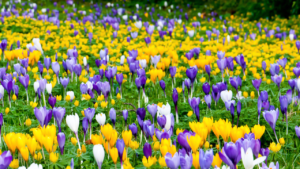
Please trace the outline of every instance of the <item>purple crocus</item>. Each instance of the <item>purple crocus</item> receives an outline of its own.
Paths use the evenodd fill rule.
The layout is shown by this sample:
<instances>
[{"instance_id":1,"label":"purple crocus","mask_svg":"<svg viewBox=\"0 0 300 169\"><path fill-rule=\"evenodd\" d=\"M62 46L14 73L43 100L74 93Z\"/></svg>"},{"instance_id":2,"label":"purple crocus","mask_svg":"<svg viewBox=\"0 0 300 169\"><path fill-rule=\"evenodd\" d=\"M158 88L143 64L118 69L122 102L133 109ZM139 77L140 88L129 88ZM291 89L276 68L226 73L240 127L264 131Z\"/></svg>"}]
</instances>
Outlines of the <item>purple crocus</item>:
<instances>
[{"instance_id":1,"label":"purple crocus","mask_svg":"<svg viewBox=\"0 0 300 169\"><path fill-rule=\"evenodd\" d=\"M197 68L193 67L191 67L187 69L186 72L187 77L190 79L191 83L192 87L193 85L193 84L196 78L197 72Z\"/></svg>"},{"instance_id":2,"label":"purple crocus","mask_svg":"<svg viewBox=\"0 0 300 169\"><path fill-rule=\"evenodd\" d=\"M121 167L123 165L122 156L123 158L123 153L125 148L125 144L123 139L118 139L116 142L116 147L118 151L118 155L120 160Z\"/></svg>"},{"instance_id":3,"label":"purple crocus","mask_svg":"<svg viewBox=\"0 0 300 169\"><path fill-rule=\"evenodd\" d=\"M208 80L209 78L209 83L210 81L211 68L210 65L205 65L205 70L209 77Z\"/></svg>"},{"instance_id":4,"label":"purple crocus","mask_svg":"<svg viewBox=\"0 0 300 169\"><path fill-rule=\"evenodd\" d=\"M271 80L278 86L279 93L280 91L280 84L282 81L282 75L280 74L281 75L277 75L271 76Z\"/></svg>"},{"instance_id":5,"label":"purple crocus","mask_svg":"<svg viewBox=\"0 0 300 169\"><path fill-rule=\"evenodd\" d=\"M151 115L153 119L153 124L154 122L155 116L157 112L157 105L155 104L149 104L148 106L147 104L147 109L148 111Z\"/></svg>"},{"instance_id":6,"label":"purple crocus","mask_svg":"<svg viewBox=\"0 0 300 169\"><path fill-rule=\"evenodd\" d=\"M227 66L227 62L226 59L219 59L218 61L217 59L217 64L219 69L221 70L222 74L222 82L224 82L224 77L223 76L224 70Z\"/></svg>"},{"instance_id":7,"label":"purple crocus","mask_svg":"<svg viewBox=\"0 0 300 169\"><path fill-rule=\"evenodd\" d=\"M48 103L49 103L52 109L53 109L56 103L56 97L55 97L51 95L50 95L48 99Z\"/></svg>"},{"instance_id":8,"label":"purple crocus","mask_svg":"<svg viewBox=\"0 0 300 169\"><path fill-rule=\"evenodd\" d=\"M263 114L264 118L268 123L273 130L274 133L278 144L278 140L275 129L277 120L279 115L279 112L278 107L276 110L264 111Z\"/></svg>"},{"instance_id":9,"label":"purple crocus","mask_svg":"<svg viewBox=\"0 0 300 169\"><path fill-rule=\"evenodd\" d=\"M47 126L47 125L50 121L52 117L52 111L51 109L49 110L46 109L46 107L39 107L41 108L36 108L34 109L34 113L37 119L42 127Z\"/></svg>"},{"instance_id":10,"label":"purple crocus","mask_svg":"<svg viewBox=\"0 0 300 169\"><path fill-rule=\"evenodd\" d=\"M116 118L116 110L113 108L111 108L109 112L109 116L113 124L114 129L115 128Z\"/></svg>"},{"instance_id":11,"label":"purple crocus","mask_svg":"<svg viewBox=\"0 0 300 169\"><path fill-rule=\"evenodd\" d=\"M8 168L10 164L13 159L13 157L10 152L11 151L4 151L0 156L0 168L6 169Z\"/></svg>"},{"instance_id":12,"label":"purple crocus","mask_svg":"<svg viewBox=\"0 0 300 169\"><path fill-rule=\"evenodd\" d=\"M270 72L271 76L278 75L280 70L279 64L270 64Z\"/></svg>"},{"instance_id":13,"label":"purple crocus","mask_svg":"<svg viewBox=\"0 0 300 169\"><path fill-rule=\"evenodd\" d=\"M204 95L208 95L210 92L210 86L208 82L205 82L202 86L203 92L206 94Z\"/></svg>"},{"instance_id":14,"label":"purple crocus","mask_svg":"<svg viewBox=\"0 0 300 169\"><path fill-rule=\"evenodd\" d=\"M125 123L125 128L127 128L127 122L128 114L128 110L123 110L122 113Z\"/></svg>"},{"instance_id":15,"label":"purple crocus","mask_svg":"<svg viewBox=\"0 0 300 169\"><path fill-rule=\"evenodd\" d=\"M299 55L300 45L300 41L297 40L295 43L296 47L298 49L298 53ZM1 43L1 49L2 47L2 41ZM2 49L2 51L3 51L3 50Z\"/></svg>"},{"instance_id":16,"label":"purple crocus","mask_svg":"<svg viewBox=\"0 0 300 169\"><path fill-rule=\"evenodd\" d=\"M176 123L180 122L179 121L178 116L178 108L177 104L178 100L178 93L176 88L173 89L172 97L175 108L176 114Z\"/></svg>"},{"instance_id":17,"label":"purple crocus","mask_svg":"<svg viewBox=\"0 0 300 169\"><path fill-rule=\"evenodd\" d=\"M133 124L129 125L129 131L130 129L135 138L136 140L138 129L135 123L131 123Z\"/></svg>"},{"instance_id":18,"label":"purple crocus","mask_svg":"<svg viewBox=\"0 0 300 169\"><path fill-rule=\"evenodd\" d=\"M61 132L61 123L64 117L66 112L65 108L61 107L54 107L52 113L53 111L53 115L55 119L55 120L57 123L58 129L59 127L59 132Z\"/></svg>"},{"instance_id":19,"label":"purple crocus","mask_svg":"<svg viewBox=\"0 0 300 169\"><path fill-rule=\"evenodd\" d=\"M84 141L85 143L85 139L87 131L89 126L88 119L87 117L84 117L82 121L82 127L84 135Z\"/></svg>"},{"instance_id":20,"label":"purple crocus","mask_svg":"<svg viewBox=\"0 0 300 169\"><path fill-rule=\"evenodd\" d=\"M147 159L152 156L152 149L150 144L146 142L144 145L143 150L144 155Z\"/></svg>"},{"instance_id":21,"label":"purple crocus","mask_svg":"<svg viewBox=\"0 0 300 169\"><path fill-rule=\"evenodd\" d=\"M180 163L180 158L178 154L178 152L176 152L172 157L172 154L168 152L165 156L165 161L167 165L168 168L173 169L177 169L179 167Z\"/></svg>"},{"instance_id":22,"label":"purple crocus","mask_svg":"<svg viewBox=\"0 0 300 169\"><path fill-rule=\"evenodd\" d=\"M165 90L166 86L164 81L162 80L159 81L160 86L164 92L165 97L166 97L166 93Z\"/></svg>"},{"instance_id":23,"label":"purple crocus","mask_svg":"<svg viewBox=\"0 0 300 169\"><path fill-rule=\"evenodd\" d=\"M239 142L234 143L232 142L228 142L230 143L225 142L223 147L222 152L219 152L219 155L222 161L226 164L232 169L236 169L237 162L238 163L241 159L241 143Z\"/></svg>"},{"instance_id":24,"label":"purple crocus","mask_svg":"<svg viewBox=\"0 0 300 169\"><path fill-rule=\"evenodd\" d=\"M166 116L164 115L159 116L157 117L157 121L160 127L163 128L165 127L166 121Z\"/></svg>"},{"instance_id":25,"label":"purple crocus","mask_svg":"<svg viewBox=\"0 0 300 169\"><path fill-rule=\"evenodd\" d=\"M200 165L201 169L210 169L210 167L213 161L214 156L213 151L212 149L208 150L204 153L203 149L200 149L199 160Z\"/></svg>"},{"instance_id":26,"label":"purple crocus","mask_svg":"<svg viewBox=\"0 0 300 169\"><path fill-rule=\"evenodd\" d=\"M266 156L265 163L267 163L267 160L270 152L269 148L261 148L259 152L259 154L263 155L261 156Z\"/></svg>"},{"instance_id":27,"label":"purple crocus","mask_svg":"<svg viewBox=\"0 0 300 169\"><path fill-rule=\"evenodd\" d=\"M61 155L63 155L65 143L66 138L64 133L60 132L57 134L57 141L60 149Z\"/></svg>"},{"instance_id":28,"label":"purple crocus","mask_svg":"<svg viewBox=\"0 0 300 169\"><path fill-rule=\"evenodd\" d=\"M261 84L262 80L263 79L254 79L256 80L252 80L252 84L255 89L257 90L258 94L259 97L259 88Z\"/></svg>"},{"instance_id":29,"label":"purple crocus","mask_svg":"<svg viewBox=\"0 0 300 169\"><path fill-rule=\"evenodd\" d=\"M105 81L107 82L99 82L100 84L100 89L103 94L105 98L105 101L107 101L108 97L108 93L109 95L111 88L110 90L110 86L109 82Z\"/></svg>"},{"instance_id":30,"label":"purple crocus","mask_svg":"<svg viewBox=\"0 0 300 169\"><path fill-rule=\"evenodd\" d=\"M199 97L195 98L196 97L192 98L189 98L188 101L196 116L198 121L200 120L199 107L200 102L200 98Z\"/></svg>"}]
</instances>

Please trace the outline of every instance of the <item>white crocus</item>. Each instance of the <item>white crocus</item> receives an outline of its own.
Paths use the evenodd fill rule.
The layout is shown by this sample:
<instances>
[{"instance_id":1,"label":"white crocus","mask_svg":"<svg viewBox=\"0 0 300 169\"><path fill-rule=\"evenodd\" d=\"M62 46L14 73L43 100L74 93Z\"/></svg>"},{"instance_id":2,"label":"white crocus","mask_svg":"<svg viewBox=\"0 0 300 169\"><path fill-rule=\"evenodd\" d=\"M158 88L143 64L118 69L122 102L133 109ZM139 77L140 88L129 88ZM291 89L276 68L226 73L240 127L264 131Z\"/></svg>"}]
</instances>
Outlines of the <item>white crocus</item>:
<instances>
[{"instance_id":1,"label":"white crocus","mask_svg":"<svg viewBox=\"0 0 300 169\"><path fill-rule=\"evenodd\" d=\"M41 9L42 14L43 13L46 13L48 11L46 10L48 9L45 8Z\"/></svg>"},{"instance_id":2,"label":"white crocus","mask_svg":"<svg viewBox=\"0 0 300 169\"><path fill-rule=\"evenodd\" d=\"M139 29L143 28L142 27L142 21L138 21L133 24Z\"/></svg>"},{"instance_id":3,"label":"white crocus","mask_svg":"<svg viewBox=\"0 0 300 169\"><path fill-rule=\"evenodd\" d=\"M190 30L189 32L188 30L188 35L191 37L193 37L195 32L194 30Z\"/></svg>"},{"instance_id":4,"label":"white crocus","mask_svg":"<svg viewBox=\"0 0 300 169\"><path fill-rule=\"evenodd\" d=\"M86 84L87 84L87 88L91 90L93 89L93 84L89 81L87 81Z\"/></svg>"},{"instance_id":5,"label":"white crocus","mask_svg":"<svg viewBox=\"0 0 300 169\"><path fill-rule=\"evenodd\" d=\"M105 152L103 146L100 144L96 144L98 145L94 145L93 149L93 153L95 160L97 163L99 169L101 169L102 164L105 156Z\"/></svg>"},{"instance_id":6,"label":"white crocus","mask_svg":"<svg viewBox=\"0 0 300 169\"><path fill-rule=\"evenodd\" d=\"M137 20L137 16L135 14L133 17L134 20Z\"/></svg>"},{"instance_id":7,"label":"white crocus","mask_svg":"<svg viewBox=\"0 0 300 169\"><path fill-rule=\"evenodd\" d=\"M177 20L178 24L181 24L183 22L181 21L183 20L179 19Z\"/></svg>"},{"instance_id":8,"label":"white crocus","mask_svg":"<svg viewBox=\"0 0 300 169\"><path fill-rule=\"evenodd\" d=\"M53 84L49 83L47 84L46 85L46 89L48 94L52 94L52 85Z\"/></svg>"},{"instance_id":9,"label":"white crocus","mask_svg":"<svg viewBox=\"0 0 300 169\"><path fill-rule=\"evenodd\" d=\"M246 152L245 154L245 152L243 146L241 149L241 155L243 164L245 168L246 169L253 169L254 166L259 164L263 162L266 158L265 156L260 157L254 160L253 157L253 153L251 148L248 148Z\"/></svg>"},{"instance_id":10,"label":"white crocus","mask_svg":"<svg viewBox=\"0 0 300 169\"><path fill-rule=\"evenodd\" d=\"M168 2L166 0L164 3L165 8L166 7L168 6Z\"/></svg>"},{"instance_id":11,"label":"white crocus","mask_svg":"<svg viewBox=\"0 0 300 169\"><path fill-rule=\"evenodd\" d=\"M160 20L158 20L157 23L158 26L162 28L164 27L164 21Z\"/></svg>"},{"instance_id":12,"label":"white crocus","mask_svg":"<svg viewBox=\"0 0 300 169\"><path fill-rule=\"evenodd\" d=\"M81 149L80 142L78 136L79 119L79 117L77 113L73 114L75 115L67 115L66 120L66 122L69 128L75 133L77 140L80 151Z\"/></svg>"},{"instance_id":13,"label":"white crocus","mask_svg":"<svg viewBox=\"0 0 300 169\"><path fill-rule=\"evenodd\" d=\"M106 119L106 115L102 113L96 115L96 119L99 124L99 125L104 126Z\"/></svg>"},{"instance_id":14,"label":"white crocus","mask_svg":"<svg viewBox=\"0 0 300 169\"><path fill-rule=\"evenodd\" d=\"M74 97L74 92L73 91L69 91L65 94L70 96L70 101L72 101L73 100L75 96Z\"/></svg>"},{"instance_id":15,"label":"white crocus","mask_svg":"<svg viewBox=\"0 0 300 169\"><path fill-rule=\"evenodd\" d=\"M227 42L230 43L230 37L231 36L227 35Z\"/></svg>"},{"instance_id":16,"label":"white crocus","mask_svg":"<svg viewBox=\"0 0 300 169\"><path fill-rule=\"evenodd\" d=\"M146 10L149 11L150 9L150 7L147 7Z\"/></svg>"},{"instance_id":17,"label":"white crocus","mask_svg":"<svg viewBox=\"0 0 300 169\"><path fill-rule=\"evenodd\" d=\"M232 100L232 91L230 90L225 90L221 92L221 98L224 103L228 101Z\"/></svg>"},{"instance_id":18,"label":"white crocus","mask_svg":"<svg viewBox=\"0 0 300 169\"><path fill-rule=\"evenodd\" d=\"M122 18L123 20L127 21L128 19L128 15L123 15Z\"/></svg>"},{"instance_id":19,"label":"white crocus","mask_svg":"<svg viewBox=\"0 0 300 169\"><path fill-rule=\"evenodd\" d=\"M125 60L125 56L123 54L120 59L120 65L123 65Z\"/></svg>"},{"instance_id":20,"label":"white crocus","mask_svg":"<svg viewBox=\"0 0 300 169\"><path fill-rule=\"evenodd\" d=\"M136 8L139 9L139 4L136 4Z\"/></svg>"},{"instance_id":21,"label":"white crocus","mask_svg":"<svg viewBox=\"0 0 300 169\"><path fill-rule=\"evenodd\" d=\"M166 105L162 105L162 107L158 106L157 107L158 113L162 115L169 115L171 112L171 107L168 102Z\"/></svg>"},{"instance_id":22,"label":"white crocus","mask_svg":"<svg viewBox=\"0 0 300 169\"><path fill-rule=\"evenodd\" d=\"M170 8L173 9L174 7L174 5L170 5Z\"/></svg>"},{"instance_id":23,"label":"white crocus","mask_svg":"<svg viewBox=\"0 0 300 169\"><path fill-rule=\"evenodd\" d=\"M36 94L39 87L39 81L38 80L34 82L34 90Z\"/></svg>"},{"instance_id":24,"label":"white crocus","mask_svg":"<svg viewBox=\"0 0 300 169\"><path fill-rule=\"evenodd\" d=\"M199 12L198 11L198 16L201 17L201 13Z\"/></svg>"},{"instance_id":25,"label":"white crocus","mask_svg":"<svg viewBox=\"0 0 300 169\"><path fill-rule=\"evenodd\" d=\"M0 94L2 95L2 99L4 96L4 88L0 83Z\"/></svg>"},{"instance_id":26,"label":"white crocus","mask_svg":"<svg viewBox=\"0 0 300 169\"><path fill-rule=\"evenodd\" d=\"M296 82L297 83L297 87L296 85L297 89L300 89L300 79L298 78Z\"/></svg>"},{"instance_id":27,"label":"white crocus","mask_svg":"<svg viewBox=\"0 0 300 169\"><path fill-rule=\"evenodd\" d=\"M289 37L292 42L294 39L294 34L289 34Z\"/></svg>"},{"instance_id":28,"label":"white crocus","mask_svg":"<svg viewBox=\"0 0 300 169\"><path fill-rule=\"evenodd\" d=\"M244 98L241 91L238 91L237 95L236 93L236 98L239 100L244 99Z\"/></svg>"},{"instance_id":29,"label":"white crocus","mask_svg":"<svg viewBox=\"0 0 300 169\"><path fill-rule=\"evenodd\" d=\"M40 40L39 38L33 38L32 42L33 42L35 48L43 54L43 50L41 45Z\"/></svg>"},{"instance_id":30,"label":"white crocus","mask_svg":"<svg viewBox=\"0 0 300 169\"><path fill-rule=\"evenodd\" d=\"M87 66L87 58L85 57L83 57L83 65L86 66Z\"/></svg>"},{"instance_id":31,"label":"white crocus","mask_svg":"<svg viewBox=\"0 0 300 169\"><path fill-rule=\"evenodd\" d=\"M147 61L145 59L141 59L140 61L139 59L139 63L144 70L147 66Z\"/></svg>"}]
</instances>

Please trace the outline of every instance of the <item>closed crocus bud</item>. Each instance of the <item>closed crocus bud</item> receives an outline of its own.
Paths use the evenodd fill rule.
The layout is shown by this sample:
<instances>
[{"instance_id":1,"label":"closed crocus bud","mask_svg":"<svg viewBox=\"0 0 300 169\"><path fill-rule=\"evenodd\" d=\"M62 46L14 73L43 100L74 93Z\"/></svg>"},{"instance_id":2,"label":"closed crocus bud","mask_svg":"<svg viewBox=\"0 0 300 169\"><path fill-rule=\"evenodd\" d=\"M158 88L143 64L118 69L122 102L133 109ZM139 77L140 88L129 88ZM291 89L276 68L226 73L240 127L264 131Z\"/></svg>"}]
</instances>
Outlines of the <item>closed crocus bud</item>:
<instances>
[{"instance_id":1,"label":"closed crocus bud","mask_svg":"<svg viewBox=\"0 0 300 169\"><path fill-rule=\"evenodd\" d=\"M113 124L113 125L115 129L116 115L116 110L113 108L111 108L109 112L109 116Z\"/></svg>"},{"instance_id":2,"label":"closed crocus bud","mask_svg":"<svg viewBox=\"0 0 300 169\"><path fill-rule=\"evenodd\" d=\"M66 122L68 126L74 133L78 133L79 121L79 117L77 113L73 114L75 115L68 115L66 118Z\"/></svg>"},{"instance_id":3,"label":"closed crocus bud","mask_svg":"<svg viewBox=\"0 0 300 169\"><path fill-rule=\"evenodd\" d=\"M93 149L93 153L95 160L97 163L99 169L101 169L102 164L105 156L105 152L103 146L100 144L96 144L98 145L94 145Z\"/></svg>"},{"instance_id":4,"label":"closed crocus bud","mask_svg":"<svg viewBox=\"0 0 300 169\"><path fill-rule=\"evenodd\" d=\"M61 132L60 131L57 135L57 141L60 149L61 155L63 155L65 142L66 138L65 139L65 134Z\"/></svg>"},{"instance_id":5,"label":"closed crocus bud","mask_svg":"<svg viewBox=\"0 0 300 169\"><path fill-rule=\"evenodd\" d=\"M106 119L106 115L102 113L98 114L97 113L96 118L97 122L102 126L104 126Z\"/></svg>"},{"instance_id":6,"label":"closed crocus bud","mask_svg":"<svg viewBox=\"0 0 300 169\"><path fill-rule=\"evenodd\" d=\"M163 128L164 128L166 124L166 120L167 120L165 115L161 115L163 116L158 116L157 119L157 121L160 127Z\"/></svg>"},{"instance_id":7,"label":"closed crocus bud","mask_svg":"<svg viewBox=\"0 0 300 169\"><path fill-rule=\"evenodd\" d=\"M125 56L123 54L120 59L120 65L122 66L124 64Z\"/></svg>"},{"instance_id":8,"label":"closed crocus bud","mask_svg":"<svg viewBox=\"0 0 300 169\"><path fill-rule=\"evenodd\" d=\"M34 82L34 90L36 94L39 87L39 81L35 81L37 82Z\"/></svg>"},{"instance_id":9,"label":"closed crocus bud","mask_svg":"<svg viewBox=\"0 0 300 169\"><path fill-rule=\"evenodd\" d=\"M122 112L124 120L125 120L125 127L127 127L127 122L128 114L128 110L123 110Z\"/></svg>"},{"instance_id":10,"label":"closed crocus bud","mask_svg":"<svg viewBox=\"0 0 300 169\"><path fill-rule=\"evenodd\" d=\"M203 91L205 94L206 95L208 95L210 92L210 86L208 82L204 83L202 87Z\"/></svg>"},{"instance_id":11,"label":"closed crocus bud","mask_svg":"<svg viewBox=\"0 0 300 169\"><path fill-rule=\"evenodd\" d=\"M56 97L50 96L49 95L48 102L50 105L52 109L53 109L56 103Z\"/></svg>"},{"instance_id":12,"label":"closed crocus bud","mask_svg":"<svg viewBox=\"0 0 300 169\"><path fill-rule=\"evenodd\" d=\"M54 107L53 110L53 115L57 123L59 129L59 133L61 130L61 123L64 117L66 112L65 108L59 107Z\"/></svg>"},{"instance_id":13,"label":"closed crocus bud","mask_svg":"<svg viewBox=\"0 0 300 169\"><path fill-rule=\"evenodd\" d=\"M85 141L85 137L89 126L88 119L87 117L84 117L82 121L82 127L84 134L84 143Z\"/></svg>"},{"instance_id":14,"label":"closed crocus bud","mask_svg":"<svg viewBox=\"0 0 300 169\"><path fill-rule=\"evenodd\" d=\"M136 139L137 135L138 129L135 123L131 123L133 124L129 125L129 131L130 129L132 133L135 137Z\"/></svg>"},{"instance_id":15,"label":"closed crocus bud","mask_svg":"<svg viewBox=\"0 0 300 169\"><path fill-rule=\"evenodd\" d=\"M46 84L46 89L49 95L53 94L52 93L52 85L53 84L50 83Z\"/></svg>"}]
</instances>

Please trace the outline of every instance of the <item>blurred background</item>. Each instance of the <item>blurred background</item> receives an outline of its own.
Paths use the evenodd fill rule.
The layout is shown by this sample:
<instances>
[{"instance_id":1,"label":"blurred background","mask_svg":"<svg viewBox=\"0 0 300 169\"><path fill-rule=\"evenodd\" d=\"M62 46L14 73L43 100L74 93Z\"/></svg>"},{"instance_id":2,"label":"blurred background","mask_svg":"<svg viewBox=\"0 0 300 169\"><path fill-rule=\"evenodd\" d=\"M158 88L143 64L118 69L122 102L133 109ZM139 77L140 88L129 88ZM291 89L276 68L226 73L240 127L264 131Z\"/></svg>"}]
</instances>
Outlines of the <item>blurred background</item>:
<instances>
[{"instance_id":1,"label":"blurred background","mask_svg":"<svg viewBox=\"0 0 300 169\"><path fill-rule=\"evenodd\" d=\"M285 18L289 18L291 16L300 14L300 0L199 0L195 1L175 0L167 0L166 2L170 5L174 5L174 9L175 11L177 6L184 9L186 8L190 8L190 12L194 12L194 8L198 12L205 13L209 13L213 11L219 14L226 14L226 13L242 15L245 17L247 16L250 20L257 20L263 18L273 20L275 15ZM164 6L165 0L126 0L125 5L134 9L137 3L140 7L153 6ZM74 3L79 5L85 3L89 3L89 2L106 4L107 3L122 4L125 2L121 0L106 1L100 0L74 0ZM45 3L49 0L35 0L39 3ZM63 1L67 1L65 0L56 0L56 2Z\"/></svg>"}]
</instances>

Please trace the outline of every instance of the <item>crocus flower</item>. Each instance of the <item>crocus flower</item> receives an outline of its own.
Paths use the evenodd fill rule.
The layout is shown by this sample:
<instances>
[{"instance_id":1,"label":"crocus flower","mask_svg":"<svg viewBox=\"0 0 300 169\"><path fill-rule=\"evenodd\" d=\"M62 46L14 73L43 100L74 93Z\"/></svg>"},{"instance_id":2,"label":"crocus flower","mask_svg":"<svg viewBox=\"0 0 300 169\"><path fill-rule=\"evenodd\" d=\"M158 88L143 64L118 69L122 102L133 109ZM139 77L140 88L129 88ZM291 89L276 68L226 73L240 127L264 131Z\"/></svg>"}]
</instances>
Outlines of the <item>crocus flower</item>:
<instances>
[{"instance_id":1,"label":"crocus flower","mask_svg":"<svg viewBox=\"0 0 300 169\"><path fill-rule=\"evenodd\" d=\"M193 97L195 98L189 98L189 100L188 101L191 107L196 115L198 122L200 119L199 115L200 117L199 110L200 98L199 97L197 98Z\"/></svg>"},{"instance_id":2,"label":"crocus flower","mask_svg":"<svg viewBox=\"0 0 300 169\"><path fill-rule=\"evenodd\" d=\"M13 157L10 152L11 151L4 151L0 156L0 168L6 169L8 168L10 164L13 159Z\"/></svg>"},{"instance_id":3,"label":"crocus flower","mask_svg":"<svg viewBox=\"0 0 300 169\"><path fill-rule=\"evenodd\" d=\"M166 88L165 82L162 80L159 81L160 86L164 92L165 97L166 97L165 86Z\"/></svg>"},{"instance_id":4,"label":"crocus flower","mask_svg":"<svg viewBox=\"0 0 300 169\"><path fill-rule=\"evenodd\" d=\"M210 80L211 69L210 65L205 65L205 70L209 77L209 82Z\"/></svg>"},{"instance_id":5,"label":"crocus flower","mask_svg":"<svg viewBox=\"0 0 300 169\"><path fill-rule=\"evenodd\" d=\"M97 121L102 127L105 123L106 119L106 115L102 113L98 114L97 114L95 118L96 118Z\"/></svg>"},{"instance_id":6,"label":"crocus flower","mask_svg":"<svg viewBox=\"0 0 300 169\"><path fill-rule=\"evenodd\" d=\"M186 154L184 149L183 148L184 152L185 153L180 153L179 151L180 159L180 167L183 169L190 169L192 167L193 161L193 156L191 155Z\"/></svg>"},{"instance_id":7,"label":"crocus flower","mask_svg":"<svg viewBox=\"0 0 300 169\"><path fill-rule=\"evenodd\" d=\"M232 91L230 90L225 90L221 92L220 95L223 102L225 103L230 100L232 99Z\"/></svg>"},{"instance_id":8,"label":"crocus flower","mask_svg":"<svg viewBox=\"0 0 300 169\"><path fill-rule=\"evenodd\" d=\"M116 115L116 110L113 108L111 108L109 112L109 116L113 124L113 125L115 129Z\"/></svg>"},{"instance_id":9,"label":"crocus flower","mask_svg":"<svg viewBox=\"0 0 300 169\"><path fill-rule=\"evenodd\" d=\"M41 126L44 127L44 125L47 126L47 125L51 119L52 117L52 111L51 109L49 110L46 109L46 107L39 107L41 108L36 108L34 109L34 113Z\"/></svg>"},{"instance_id":10,"label":"crocus flower","mask_svg":"<svg viewBox=\"0 0 300 169\"><path fill-rule=\"evenodd\" d=\"M245 168L246 169L253 169L254 166L259 164L263 162L266 158L267 157L263 156L254 160L253 161L253 156L252 149L250 148L247 149L246 154L244 149L242 146L241 151L241 156L243 164Z\"/></svg>"},{"instance_id":11,"label":"crocus flower","mask_svg":"<svg viewBox=\"0 0 300 169\"><path fill-rule=\"evenodd\" d=\"M81 149L80 142L78 136L79 119L79 117L77 113L74 114L76 115L68 115L66 118L66 122L69 128L74 132L77 139L78 144L80 151Z\"/></svg>"},{"instance_id":12,"label":"crocus flower","mask_svg":"<svg viewBox=\"0 0 300 169\"><path fill-rule=\"evenodd\" d=\"M229 143L225 142L223 147L222 152L219 152L219 155L222 161L226 164L232 169L236 169L236 165L241 159L241 143L239 142L234 143L230 142Z\"/></svg>"},{"instance_id":13,"label":"crocus flower","mask_svg":"<svg viewBox=\"0 0 300 169\"><path fill-rule=\"evenodd\" d=\"M100 84L100 89L104 96L105 97L105 101L107 101L108 97L108 93L109 95L111 88L110 90L110 86L109 82L99 82Z\"/></svg>"},{"instance_id":14,"label":"crocus flower","mask_svg":"<svg viewBox=\"0 0 300 169\"><path fill-rule=\"evenodd\" d=\"M227 64L226 58L225 60L224 58L222 59L217 60L217 64L219 69L221 70L222 74L222 82L224 82L224 76L223 78L224 69L226 68Z\"/></svg>"},{"instance_id":15,"label":"crocus flower","mask_svg":"<svg viewBox=\"0 0 300 169\"><path fill-rule=\"evenodd\" d=\"M116 148L117 148L120 161L121 167L123 166L123 159L122 161L123 157L123 153L125 148L125 144L123 140L124 139L118 139L116 143Z\"/></svg>"},{"instance_id":16,"label":"crocus flower","mask_svg":"<svg viewBox=\"0 0 300 169\"><path fill-rule=\"evenodd\" d=\"M265 162L266 164L267 162L267 160L270 152L269 148L261 148L259 152L260 155L261 153L261 155L266 157Z\"/></svg>"},{"instance_id":17,"label":"crocus flower","mask_svg":"<svg viewBox=\"0 0 300 169\"><path fill-rule=\"evenodd\" d=\"M56 123L57 121L57 125L58 127L60 133L61 131L61 123L66 113L66 109L63 107L54 107L52 111L53 112L53 116L54 116Z\"/></svg>"},{"instance_id":18,"label":"crocus flower","mask_svg":"<svg viewBox=\"0 0 300 169\"><path fill-rule=\"evenodd\" d=\"M259 96L259 88L261 84L262 80L263 79L254 79L256 80L252 80L252 84L257 91Z\"/></svg>"},{"instance_id":19,"label":"crocus flower","mask_svg":"<svg viewBox=\"0 0 300 169\"><path fill-rule=\"evenodd\" d=\"M143 149L143 151L144 155L147 159L152 156L152 149L150 144L149 143L145 143Z\"/></svg>"},{"instance_id":20,"label":"crocus flower","mask_svg":"<svg viewBox=\"0 0 300 169\"><path fill-rule=\"evenodd\" d=\"M270 64L270 70L271 76L278 75L280 70L279 64Z\"/></svg>"},{"instance_id":21,"label":"crocus flower","mask_svg":"<svg viewBox=\"0 0 300 169\"><path fill-rule=\"evenodd\" d=\"M193 67L190 67L192 68L188 68L186 71L186 74L189 79L190 79L192 85L193 87L193 84L196 78L197 72L197 68Z\"/></svg>"},{"instance_id":22,"label":"crocus flower","mask_svg":"<svg viewBox=\"0 0 300 169\"><path fill-rule=\"evenodd\" d=\"M210 167L213 161L214 156L213 151L212 149L208 150L204 153L203 149L200 149L199 160L200 165L201 169L210 169Z\"/></svg>"},{"instance_id":23,"label":"crocus flower","mask_svg":"<svg viewBox=\"0 0 300 169\"><path fill-rule=\"evenodd\" d=\"M84 135L84 139L83 142L85 142L85 139L87 131L89 126L88 119L87 117L84 117L82 121L82 127Z\"/></svg>"},{"instance_id":24,"label":"crocus flower","mask_svg":"<svg viewBox=\"0 0 300 169\"><path fill-rule=\"evenodd\" d=\"M60 132L57 134L57 141L60 149L61 155L63 155L65 143L66 138L64 133Z\"/></svg>"},{"instance_id":25,"label":"crocus flower","mask_svg":"<svg viewBox=\"0 0 300 169\"><path fill-rule=\"evenodd\" d=\"M176 114L176 123L180 122L179 121L178 116L178 109L177 105L178 99L178 93L176 88L174 88L173 91L172 97L175 108Z\"/></svg>"},{"instance_id":26,"label":"crocus flower","mask_svg":"<svg viewBox=\"0 0 300 169\"><path fill-rule=\"evenodd\" d=\"M263 115L265 119L269 124L272 129L273 129L277 142L278 144L278 141L275 129L277 120L279 115L279 111L278 108L275 110L265 111L264 110Z\"/></svg>"},{"instance_id":27,"label":"crocus flower","mask_svg":"<svg viewBox=\"0 0 300 169\"><path fill-rule=\"evenodd\" d=\"M164 128L166 123L166 116L164 115L159 116L157 118L157 122L161 128Z\"/></svg>"},{"instance_id":28,"label":"crocus flower","mask_svg":"<svg viewBox=\"0 0 300 169\"><path fill-rule=\"evenodd\" d=\"M137 135L138 129L135 123L131 123L133 124L129 125L129 131L130 129L132 133L135 137L136 139Z\"/></svg>"},{"instance_id":29,"label":"crocus flower","mask_svg":"<svg viewBox=\"0 0 300 169\"><path fill-rule=\"evenodd\" d=\"M98 145L94 145L93 149L93 153L95 160L97 163L99 169L101 169L102 164L105 156L105 152L103 146L100 144L96 144ZM122 159L122 156L119 158Z\"/></svg>"},{"instance_id":30,"label":"crocus flower","mask_svg":"<svg viewBox=\"0 0 300 169\"><path fill-rule=\"evenodd\" d=\"M278 89L280 93L280 84L282 81L282 75L280 74L281 75L277 75L271 76L272 81L278 86Z\"/></svg>"},{"instance_id":31,"label":"crocus flower","mask_svg":"<svg viewBox=\"0 0 300 169\"><path fill-rule=\"evenodd\" d=\"M210 86L208 82L207 82L203 84L202 86L203 92L206 94L204 95L208 95L210 92Z\"/></svg>"},{"instance_id":32,"label":"crocus flower","mask_svg":"<svg viewBox=\"0 0 300 169\"><path fill-rule=\"evenodd\" d=\"M151 115L153 119L153 124L154 122L155 116L157 112L157 105L155 104L149 104L148 106L147 104L147 109L148 111Z\"/></svg>"},{"instance_id":33,"label":"crocus flower","mask_svg":"<svg viewBox=\"0 0 300 169\"><path fill-rule=\"evenodd\" d=\"M168 152L165 156L165 161L167 165L168 168L173 169L177 169L179 167L180 163L180 158L178 154L178 152L177 152L172 156L173 155Z\"/></svg>"},{"instance_id":34,"label":"crocus flower","mask_svg":"<svg viewBox=\"0 0 300 169\"><path fill-rule=\"evenodd\" d=\"M275 166L274 162L272 162L269 164L269 168L267 165L268 164L262 163L262 168L260 169L279 169L279 164L277 161Z\"/></svg>"}]
</instances>

